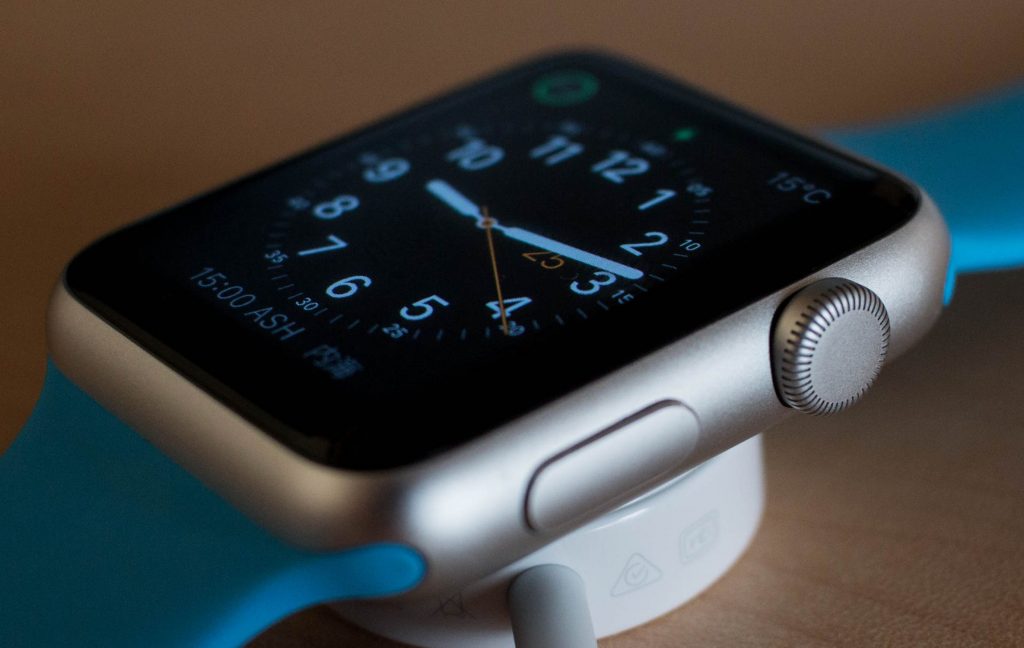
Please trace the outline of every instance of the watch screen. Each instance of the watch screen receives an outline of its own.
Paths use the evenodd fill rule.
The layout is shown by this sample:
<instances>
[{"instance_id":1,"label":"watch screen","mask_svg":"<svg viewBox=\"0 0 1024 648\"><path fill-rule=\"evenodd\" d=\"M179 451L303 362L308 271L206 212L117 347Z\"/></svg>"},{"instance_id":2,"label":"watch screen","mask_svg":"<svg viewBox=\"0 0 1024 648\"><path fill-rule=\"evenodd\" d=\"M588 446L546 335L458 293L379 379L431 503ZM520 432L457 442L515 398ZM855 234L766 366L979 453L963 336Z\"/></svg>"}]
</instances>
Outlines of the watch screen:
<instances>
[{"instance_id":1,"label":"watch screen","mask_svg":"<svg viewBox=\"0 0 1024 648\"><path fill-rule=\"evenodd\" d=\"M355 470L387 468L414 462L480 436L862 248L905 224L920 200L911 188L885 173L678 84L614 59L593 55L561 55L515 68L122 229L87 249L67 269L66 284L76 298L181 373L295 451L324 464Z\"/></svg>"}]
</instances>

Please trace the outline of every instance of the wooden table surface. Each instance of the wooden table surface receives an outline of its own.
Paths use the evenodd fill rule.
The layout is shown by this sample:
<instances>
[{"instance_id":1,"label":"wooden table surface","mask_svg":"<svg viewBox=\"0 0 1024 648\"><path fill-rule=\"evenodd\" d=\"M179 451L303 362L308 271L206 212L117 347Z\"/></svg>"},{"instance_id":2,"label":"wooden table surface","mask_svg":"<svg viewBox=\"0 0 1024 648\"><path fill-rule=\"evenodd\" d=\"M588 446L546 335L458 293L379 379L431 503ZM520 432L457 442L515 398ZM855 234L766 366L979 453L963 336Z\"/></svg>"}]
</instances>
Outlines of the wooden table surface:
<instances>
[{"instance_id":1,"label":"wooden table surface","mask_svg":"<svg viewBox=\"0 0 1024 648\"><path fill-rule=\"evenodd\" d=\"M14 437L30 410L42 381L45 352L43 323L46 298L68 257L95 237L118 226L470 78L535 53L582 44L628 54L798 127L868 120L955 100L1024 77L1024 2L795 2L610 3L467 2L223 3L9 2L0 7L0 295L0 449ZM1024 340L1024 271L968 277L944 318L925 342L887 369L866 402L841 416L825 419L797 418L767 435L768 504L762 528L748 552L721 581L692 603L646 626L602 642L607 647L715 645L1024 645ZM318 608L290 617L256 639L253 647L389 646Z\"/></svg>"}]
</instances>

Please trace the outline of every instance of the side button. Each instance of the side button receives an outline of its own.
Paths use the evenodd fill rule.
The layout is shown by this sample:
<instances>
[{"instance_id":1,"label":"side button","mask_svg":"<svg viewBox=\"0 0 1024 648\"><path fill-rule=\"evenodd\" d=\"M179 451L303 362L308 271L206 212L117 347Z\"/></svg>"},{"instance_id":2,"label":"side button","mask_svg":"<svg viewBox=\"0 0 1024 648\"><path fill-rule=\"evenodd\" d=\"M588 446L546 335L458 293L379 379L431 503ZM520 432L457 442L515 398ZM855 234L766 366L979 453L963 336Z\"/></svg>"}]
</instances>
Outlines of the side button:
<instances>
[{"instance_id":1,"label":"side button","mask_svg":"<svg viewBox=\"0 0 1024 648\"><path fill-rule=\"evenodd\" d=\"M658 477L669 478L691 452L699 437L699 422L692 411L676 401L662 401L639 411L547 461L533 474L526 497L525 509L528 526L539 531L550 530L588 515L596 514L641 493L644 488L658 484Z\"/></svg>"}]
</instances>

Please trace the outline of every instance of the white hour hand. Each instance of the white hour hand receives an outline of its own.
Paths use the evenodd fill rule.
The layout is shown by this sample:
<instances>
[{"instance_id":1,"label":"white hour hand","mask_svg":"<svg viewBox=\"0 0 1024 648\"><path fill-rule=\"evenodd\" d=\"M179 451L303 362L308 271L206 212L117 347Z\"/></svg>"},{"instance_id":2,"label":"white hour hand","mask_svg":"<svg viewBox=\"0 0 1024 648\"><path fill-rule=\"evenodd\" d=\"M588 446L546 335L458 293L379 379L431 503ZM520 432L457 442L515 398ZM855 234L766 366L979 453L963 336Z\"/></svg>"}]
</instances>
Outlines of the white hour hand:
<instances>
[{"instance_id":1,"label":"white hour hand","mask_svg":"<svg viewBox=\"0 0 1024 648\"><path fill-rule=\"evenodd\" d=\"M491 228L508 237L576 261L583 264L632 280L640 279L645 275L642 271L572 246L529 231L521 228L503 226L491 217ZM476 220L477 225L482 227L484 217L479 206L445 181L440 179L434 179L427 182L426 190L460 214Z\"/></svg>"}]
</instances>

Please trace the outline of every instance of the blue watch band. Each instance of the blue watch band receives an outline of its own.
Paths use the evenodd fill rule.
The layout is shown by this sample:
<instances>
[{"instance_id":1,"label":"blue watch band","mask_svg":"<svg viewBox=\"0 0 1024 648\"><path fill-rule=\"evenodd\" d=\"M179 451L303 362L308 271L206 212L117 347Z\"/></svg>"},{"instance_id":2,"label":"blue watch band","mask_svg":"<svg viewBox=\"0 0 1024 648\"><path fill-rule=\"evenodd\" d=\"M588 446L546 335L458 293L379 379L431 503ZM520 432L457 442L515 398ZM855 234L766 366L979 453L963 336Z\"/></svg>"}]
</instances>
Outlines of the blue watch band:
<instances>
[{"instance_id":1,"label":"blue watch band","mask_svg":"<svg viewBox=\"0 0 1024 648\"><path fill-rule=\"evenodd\" d=\"M256 526L76 387L50 362L41 398L23 431L0 460L0 646L7 648L62 646L222 647L239 645L288 613L323 601L394 594L416 586L426 568L418 552L400 544L376 544L335 553L316 553L290 547Z\"/></svg>"},{"instance_id":2,"label":"blue watch band","mask_svg":"<svg viewBox=\"0 0 1024 648\"><path fill-rule=\"evenodd\" d=\"M988 97L926 114L872 127L836 131L826 135L832 141L888 166L919 183L933 198L947 221L953 238L950 274L1015 267L1024 264L1024 85L1019 85Z\"/></svg>"}]
</instances>

